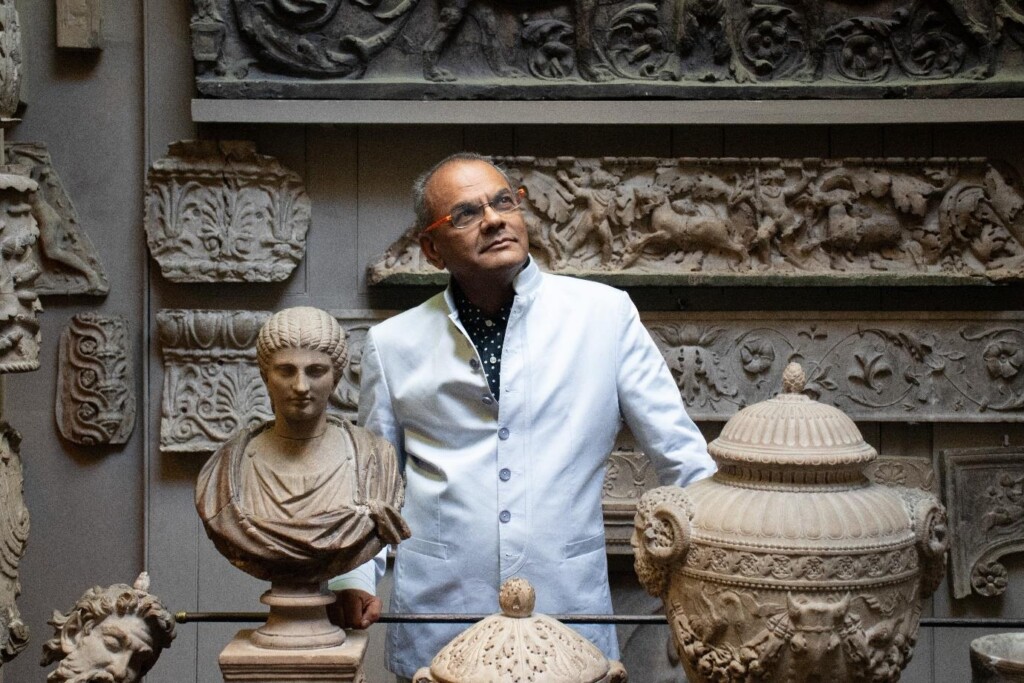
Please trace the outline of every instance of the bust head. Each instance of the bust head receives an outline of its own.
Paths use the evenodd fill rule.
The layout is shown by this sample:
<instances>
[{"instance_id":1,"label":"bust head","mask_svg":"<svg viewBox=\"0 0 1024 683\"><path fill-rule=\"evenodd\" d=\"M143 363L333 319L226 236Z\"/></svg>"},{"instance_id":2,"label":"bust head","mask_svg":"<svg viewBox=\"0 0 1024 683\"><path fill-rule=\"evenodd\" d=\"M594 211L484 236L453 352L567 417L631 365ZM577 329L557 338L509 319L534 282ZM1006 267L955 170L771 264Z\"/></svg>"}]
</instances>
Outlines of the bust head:
<instances>
[{"instance_id":1,"label":"bust head","mask_svg":"<svg viewBox=\"0 0 1024 683\"><path fill-rule=\"evenodd\" d=\"M335 381L339 380L347 362L348 354L346 335L336 319L325 311L312 307L293 307L275 313L268 319L259 332L256 343L257 359L261 373L265 377L274 353L284 349L303 349L322 352L330 358Z\"/></svg>"},{"instance_id":2,"label":"bust head","mask_svg":"<svg viewBox=\"0 0 1024 683\"><path fill-rule=\"evenodd\" d=\"M148 593L149 579L144 571L132 586L115 584L105 588L97 586L87 590L66 615L56 612L48 623L55 628L55 637L43 644L42 666L58 661L58 667L47 676L48 683L88 683L92 681L109 681L113 683L135 683L154 665L163 648L168 647L175 636L173 615L160 603L158 598Z\"/></svg>"}]
</instances>

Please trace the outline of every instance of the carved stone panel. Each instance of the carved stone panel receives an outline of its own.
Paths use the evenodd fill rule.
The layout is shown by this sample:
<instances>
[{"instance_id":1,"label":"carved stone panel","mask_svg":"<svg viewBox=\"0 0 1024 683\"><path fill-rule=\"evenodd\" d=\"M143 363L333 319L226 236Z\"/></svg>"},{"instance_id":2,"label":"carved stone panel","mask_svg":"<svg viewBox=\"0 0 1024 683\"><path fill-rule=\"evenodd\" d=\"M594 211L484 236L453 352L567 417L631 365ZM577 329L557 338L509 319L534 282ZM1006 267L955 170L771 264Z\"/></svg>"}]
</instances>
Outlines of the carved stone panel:
<instances>
[{"instance_id":1,"label":"carved stone panel","mask_svg":"<svg viewBox=\"0 0 1024 683\"><path fill-rule=\"evenodd\" d=\"M726 420L741 407L769 398L779 384L785 364L799 359L808 373L805 393L821 402L838 407L855 420L881 422L1024 422L1024 313L942 313L920 312L882 313L703 313L648 313L642 316L678 384L688 411L695 420Z\"/></svg>"},{"instance_id":2,"label":"carved stone panel","mask_svg":"<svg viewBox=\"0 0 1024 683\"><path fill-rule=\"evenodd\" d=\"M100 0L56 0L57 44L59 48L70 49L93 50L101 48L102 13L102 4Z\"/></svg>"},{"instance_id":3,"label":"carved stone panel","mask_svg":"<svg viewBox=\"0 0 1024 683\"><path fill-rule=\"evenodd\" d=\"M164 276L174 282L271 282L285 280L304 256L306 235L310 222L310 203L299 175L283 167L275 158L256 153L255 146L249 142L185 141L171 144L168 156L155 162L148 173L145 223L148 245Z\"/></svg>"},{"instance_id":4,"label":"carved stone panel","mask_svg":"<svg viewBox=\"0 0 1024 683\"><path fill-rule=\"evenodd\" d=\"M197 86L202 95L215 97L298 98L490 99L655 98L706 99L873 97L965 97L1019 95L1024 87L1020 54L1024 19L1016 3L990 0L882 0L868 4L837 0L756 3L739 0L662 4L609 0L601 3L567 0L530 4L457 2L453 0L310 0L271 3L246 0L193 0L191 27Z\"/></svg>"},{"instance_id":5,"label":"carved stone panel","mask_svg":"<svg viewBox=\"0 0 1024 683\"><path fill-rule=\"evenodd\" d=\"M693 159L613 158L595 159L500 157L493 160L506 168L512 181L527 188L524 211L532 255L549 271L597 279L619 285L722 284L876 285L972 284L1024 279L1024 206L1018 173L1005 165L980 159ZM369 268L370 283L419 284L440 282L446 277L421 256L415 229L411 229Z\"/></svg>"},{"instance_id":6,"label":"carved stone panel","mask_svg":"<svg viewBox=\"0 0 1024 683\"><path fill-rule=\"evenodd\" d=\"M13 118L20 104L20 94L22 58L21 33L18 14L15 0L0 0L0 120Z\"/></svg>"},{"instance_id":7,"label":"carved stone panel","mask_svg":"<svg viewBox=\"0 0 1024 683\"><path fill-rule=\"evenodd\" d=\"M157 314L158 333L164 361L164 382L161 412L160 445L164 452L212 452L239 429L273 418L265 387L260 378L254 347L256 336L270 312L253 311L165 310ZM330 401L329 412L354 420L358 405L359 363L366 331L372 324L390 316L388 311L331 311L348 334L349 364Z\"/></svg>"},{"instance_id":8,"label":"carved stone panel","mask_svg":"<svg viewBox=\"0 0 1024 683\"><path fill-rule=\"evenodd\" d=\"M998 561L1004 556L1024 550L1024 448L988 448L954 449L940 452L952 543L950 565L952 591L956 598L964 598L973 592L989 597L1002 594L1006 589L1008 580L1006 568Z\"/></svg>"},{"instance_id":9,"label":"carved stone panel","mask_svg":"<svg viewBox=\"0 0 1024 683\"><path fill-rule=\"evenodd\" d=\"M645 492L658 486L656 473L647 456L636 447L627 429L619 436L619 442L611 453L606 467L602 503L606 535L606 550L610 555L632 555L630 540L632 534L637 503Z\"/></svg>"},{"instance_id":10,"label":"carved stone panel","mask_svg":"<svg viewBox=\"0 0 1024 683\"><path fill-rule=\"evenodd\" d=\"M72 317L61 336L59 360L59 386L56 402L56 418L61 434L70 441L86 445L125 443L133 430L136 407L134 374L127 319L122 316L104 316L94 313L82 313Z\"/></svg>"},{"instance_id":11,"label":"carved stone panel","mask_svg":"<svg viewBox=\"0 0 1024 683\"><path fill-rule=\"evenodd\" d=\"M32 211L39 184L27 177L28 169L18 166L0 167L0 373L33 371L39 367L40 328L37 315L42 309L35 291L31 288L39 273L39 267L32 251L40 234Z\"/></svg>"},{"instance_id":12,"label":"carved stone panel","mask_svg":"<svg viewBox=\"0 0 1024 683\"><path fill-rule=\"evenodd\" d=\"M24 503L22 463L20 456L21 435L5 422L0 422L0 665L11 660L28 645L29 629L21 619L16 600L21 591L19 579L19 563L24 554L30 527L29 512Z\"/></svg>"},{"instance_id":13,"label":"carved stone panel","mask_svg":"<svg viewBox=\"0 0 1024 683\"><path fill-rule=\"evenodd\" d=\"M871 482L889 486L898 486L922 490L938 497L940 493L940 487L930 458L923 457L891 456L878 455L876 459L866 465L863 472Z\"/></svg>"},{"instance_id":14,"label":"carved stone panel","mask_svg":"<svg viewBox=\"0 0 1024 683\"><path fill-rule=\"evenodd\" d=\"M43 143L13 143L7 146L6 153L9 163L21 165L28 169L28 175L40 185L32 204L32 213L37 223L40 235L34 251L42 271L35 282L34 289L40 295L88 294L105 296L109 291L109 284L97 251L80 224L77 212L59 176L53 166L50 154Z\"/></svg>"}]
</instances>

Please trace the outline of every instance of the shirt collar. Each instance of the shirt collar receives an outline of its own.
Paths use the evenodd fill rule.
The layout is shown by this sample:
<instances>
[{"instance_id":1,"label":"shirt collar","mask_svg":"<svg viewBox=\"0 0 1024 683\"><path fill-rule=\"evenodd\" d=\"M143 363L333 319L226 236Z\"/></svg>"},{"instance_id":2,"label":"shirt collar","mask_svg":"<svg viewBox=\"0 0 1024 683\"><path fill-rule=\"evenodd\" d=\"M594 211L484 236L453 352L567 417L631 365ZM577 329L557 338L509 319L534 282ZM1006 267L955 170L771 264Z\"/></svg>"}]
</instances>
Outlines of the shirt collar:
<instances>
[{"instance_id":1,"label":"shirt collar","mask_svg":"<svg viewBox=\"0 0 1024 683\"><path fill-rule=\"evenodd\" d=\"M527 263L514 279L513 288L517 297L528 300L535 294L541 283L541 272L532 256L528 256ZM456 284L453 278L449 277L449 283L444 293L444 298L448 306L450 315L454 319L458 310L455 299L454 288Z\"/></svg>"}]
</instances>

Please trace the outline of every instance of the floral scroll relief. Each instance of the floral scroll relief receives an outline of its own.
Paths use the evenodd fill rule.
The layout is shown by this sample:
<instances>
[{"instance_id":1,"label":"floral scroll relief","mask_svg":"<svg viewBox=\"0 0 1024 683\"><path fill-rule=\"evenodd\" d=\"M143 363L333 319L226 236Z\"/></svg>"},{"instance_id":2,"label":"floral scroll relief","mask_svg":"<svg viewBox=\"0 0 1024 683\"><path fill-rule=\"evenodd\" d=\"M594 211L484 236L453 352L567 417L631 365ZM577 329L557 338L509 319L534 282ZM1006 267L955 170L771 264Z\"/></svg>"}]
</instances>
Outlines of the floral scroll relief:
<instances>
[{"instance_id":1,"label":"floral scroll relief","mask_svg":"<svg viewBox=\"0 0 1024 683\"><path fill-rule=\"evenodd\" d=\"M127 319L122 316L104 316L94 313L84 313L73 316L61 337L58 374L60 378L56 404L56 420L62 435L68 440L85 445L125 443L133 430L136 410L133 365Z\"/></svg>"},{"instance_id":2,"label":"floral scroll relief","mask_svg":"<svg viewBox=\"0 0 1024 683\"><path fill-rule=\"evenodd\" d=\"M161 410L160 445L164 452L212 452L238 429L273 418L265 387L260 378L255 351L255 338L270 313L258 311L165 310L157 315L158 332L164 361L164 383ZM359 363L366 331L373 323L389 316L390 312L344 311L333 312L349 335L349 364L330 401L329 412L354 420L358 404Z\"/></svg>"},{"instance_id":3,"label":"floral scroll relief","mask_svg":"<svg viewBox=\"0 0 1024 683\"><path fill-rule=\"evenodd\" d=\"M28 645L29 629L22 620L15 600L22 590L19 580L19 564L25 550L30 528L29 512L24 503L22 463L20 456L21 435L5 422L0 422L0 576L0 665L11 660Z\"/></svg>"},{"instance_id":4,"label":"floral scroll relief","mask_svg":"<svg viewBox=\"0 0 1024 683\"><path fill-rule=\"evenodd\" d=\"M40 327L37 315L42 309L35 291L32 287L39 274L39 265L34 256L33 249L39 237L39 230L32 210L39 187L35 181L27 177L28 168L12 165L5 168L8 172L0 173L0 373L33 371L39 368Z\"/></svg>"},{"instance_id":5,"label":"floral scroll relief","mask_svg":"<svg viewBox=\"0 0 1024 683\"><path fill-rule=\"evenodd\" d=\"M798 359L808 370L806 394L840 408L855 420L895 422L908 421L993 422L1024 420L1024 373L1017 362L1019 350L1024 347L1024 316L1015 313L908 313L896 314L776 313L703 313L699 316L674 313L647 313L642 318L665 357L692 416L699 420L724 420L744 406L769 398L787 362Z\"/></svg>"},{"instance_id":6,"label":"floral scroll relief","mask_svg":"<svg viewBox=\"0 0 1024 683\"><path fill-rule=\"evenodd\" d=\"M1000 560L1007 555L1024 551L1024 448L1003 448L948 449L941 453L946 498L952 541L950 568L952 589L955 597L962 598L974 592L987 598L1005 593L1008 583L1007 570Z\"/></svg>"},{"instance_id":7,"label":"floral scroll relief","mask_svg":"<svg viewBox=\"0 0 1024 683\"><path fill-rule=\"evenodd\" d=\"M528 189L524 212L533 257L549 271L595 278L621 285L686 283L899 284L963 284L1024 279L1024 204L1016 171L1004 165L978 158L888 159L697 159L610 158L598 159L502 157L494 160L506 167L512 180ZM443 277L422 258L412 231L397 241L370 269L370 282L405 284L439 281Z\"/></svg>"},{"instance_id":8,"label":"floral scroll relief","mask_svg":"<svg viewBox=\"0 0 1024 683\"><path fill-rule=\"evenodd\" d=\"M257 154L251 142L186 141L171 144L168 157L155 162L148 174L145 224L149 248L166 278L178 282L271 282L287 279L304 255L306 234L310 223L310 202L298 175L282 166L272 157Z\"/></svg>"}]
</instances>

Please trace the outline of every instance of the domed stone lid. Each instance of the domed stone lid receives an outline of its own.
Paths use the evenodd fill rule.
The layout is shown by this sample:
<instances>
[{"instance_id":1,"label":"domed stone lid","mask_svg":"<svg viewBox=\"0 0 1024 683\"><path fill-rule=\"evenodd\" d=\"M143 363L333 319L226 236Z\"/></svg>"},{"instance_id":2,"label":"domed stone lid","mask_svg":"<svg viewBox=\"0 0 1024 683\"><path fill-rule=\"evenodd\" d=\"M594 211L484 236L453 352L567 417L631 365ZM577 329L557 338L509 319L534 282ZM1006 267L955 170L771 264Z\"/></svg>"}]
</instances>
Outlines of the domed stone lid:
<instances>
[{"instance_id":1,"label":"domed stone lid","mask_svg":"<svg viewBox=\"0 0 1024 683\"><path fill-rule=\"evenodd\" d=\"M772 399L755 404L741 410L726 423L719 437L709 445L709 453L721 464L743 465L796 466L803 468L858 468L876 458L876 450L866 443L854 422L839 409L817 402L802 394L806 380L803 370L798 363L789 363L783 374L783 392Z\"/></svg>"},{"instance_id":2,"label":"domed stone lid","mask_svg":"<svg viewBox=\"0 0 1024 683\"><path fill-rule=\"evenodd\" d=\"M596 646L570 628L543 614L533 614L535 591L525 579L514 577L505 582L500 589L499 600L502 612L488 617L469 628L446 645L433 660L429 669L431 677L440 683L499 683L509 681L540 683L593 683L606 680L611 665Z\"/></svg>"}]
</instances>

